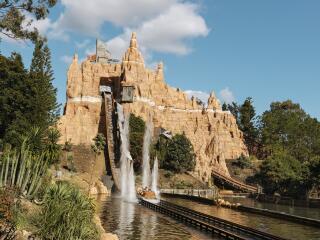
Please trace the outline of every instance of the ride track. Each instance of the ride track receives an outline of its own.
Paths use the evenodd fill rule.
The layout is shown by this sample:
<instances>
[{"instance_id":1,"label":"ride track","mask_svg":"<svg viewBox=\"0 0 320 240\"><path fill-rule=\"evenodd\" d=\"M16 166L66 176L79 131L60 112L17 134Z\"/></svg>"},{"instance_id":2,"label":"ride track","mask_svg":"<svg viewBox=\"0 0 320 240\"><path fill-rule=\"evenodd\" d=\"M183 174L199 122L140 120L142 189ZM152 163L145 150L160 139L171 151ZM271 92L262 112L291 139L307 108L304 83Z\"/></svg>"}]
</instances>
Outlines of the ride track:
<instances>
[{"instance_id":1,"label":"ride track","mask_svg":"<svg viewBox=\"0 0 320 240\"><path fill-rule=\"evenodd\" d=\"M247 240L251 239L264 240L285 240L284 238L272 235L258 230L235 223L219 218L192 210L188 208L184 207L162 200L158 203L153 203L149 201L139 198L139 203L142 205L160 213L165 214L182 222L188 225L190 225L203 231L209 232L213 235L221 237L224 239L230 239Z\"/></svg>"}]
</instances>

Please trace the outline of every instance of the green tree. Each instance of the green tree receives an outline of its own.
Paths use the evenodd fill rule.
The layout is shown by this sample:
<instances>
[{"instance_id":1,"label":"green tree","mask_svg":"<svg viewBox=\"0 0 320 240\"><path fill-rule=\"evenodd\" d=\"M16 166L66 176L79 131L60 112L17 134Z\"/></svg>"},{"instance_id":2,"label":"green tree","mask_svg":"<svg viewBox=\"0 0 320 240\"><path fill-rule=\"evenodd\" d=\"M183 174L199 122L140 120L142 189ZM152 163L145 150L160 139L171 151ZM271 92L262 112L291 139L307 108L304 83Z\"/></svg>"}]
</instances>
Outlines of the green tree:
<instances>
[{"instance_id":1,"label":"green tree","mask_svg":"<svg viewBox=\"0 0 320 240\"><path fill-rule=\"evenodd\" d=\"M35 41L38 37L38 30L30 27L32 20L28 20L31 18L38 20L46 18L49 13L49 9L55 5L57 1L55 0L43 0L39 1L31 0L4 0L0 2L0 34L4 35L10 38L23 40L28 39ZM29 18L26 18L27 15Z\"/></svg>"},{"instance_id":2,"label":"green tree","mask_svg":"<svg viewBox=\"0 0 320 240\"><path fill-rule=\"evenodd\" d=\"M258 132L257 128L255 126L255 121L256 115L255 110L252 103L252 98L247 98L241 106L240 105L239 112L240 113L239 118L240 128L244 135L244 138L245 142L250 154L254 154L256 153Z\"/></svg>"},{"instance_id":3,"label":"green tree","mask_svg":"<svg viewBox=\"0 0 320 240\"><path fill-rule=\"evenodd\" d=\"M10 143L13 145L18 145L20 141L20 136L25 135L27 130L31 128L32 125L30 121L32 117L32 111L33 107L32 102L33 95L32 90L33 85L29 77L28 73L23 64L21 55L13 52L9 58L0 55L0 138L4 139L4 142Z\"/></svg>"},{"instance_id":4,"label":"green tree","mask_svg":"<svg viewBox=\"0 0 320 240\"><path fill-rule=\"evenodd\" d=\"M174 172L181 173L194 170L195 164L195 155L193 149L193 147L189 139L183 134L176 134L172 139L167 142L166 146L166 150L164 158L160 163L161 163L161 167L167 170L173 171Z\"/></svg>"},{"instance_id":5,"label":"green tree","mask_svg":"<svg viewBox=\"0 0 320 240\"><path fill-rule=\"evenodd\" d=\"M129 129L130 137L129 135L130 147L130 152L134 160L133 161L134 170L136 171L140 171L141 169L142 159L142 155L143 141L145 129L145 124L144 120L140 117L138 117L133 114L131 114L129 120Z\"/></svg>"},{"instance_id":6,"label":"green tree","mask_svg":"<svg viewBox=\"0 0 320 240\"><path fill-rule=\"evenodd\" d=\"M277 192L283 195L293 196L298 197L305 197L307 187L306 182L309 174L309 170L306 165L303 164L296 159L287 152L285 151L276 151L264 161L261 167L260 174L259 172L261 183L265 192L271 194Z\"/></svg>"},{"instance_id":7,"label":"green tree","mask_svg":"<svg viewBox=\"0 0 320 240\"><path fill-rule=\"evenodd\" d=\"M239 125L240 106L235 102L230 103L232 104L226 104L228 105L223 107L226 107L226 110L230 111L230 112L235 118L238 125Z\"/></svg>"},{"instance_id":8,"label":"green tree","mask_svg":"<svg viewBox=\"0 0 320 240\"><path fill-rule=\"evenodd\" d=\"M32 100L33 110L32 119L29 120L35 125L39 126L43 128L47 128L53 124L57 118L59 106L56 99L56 88L52 85L53 77L53 72L51 64L51 54L45 40L37 40L35 44L35 48L33 54L33 56L30 68L30 78L33 84L33 96Z\"/></svg>"},{"instance_id":9,"label":"green tree","mask_svg":"<svg viewBox=\"0 0 320 240\"><path fill-rule=\"evenodd\" d=\"M302 162L308 162L314 155L320 155L320 124L317 119L312 118L301 108L299 104L291 103L293 102L289 100L282 102L276 102L272 103L269 110L263 113L261 120L261 129L262 143L265 149L267 155L272 154L275 150L284 149L288 151L295 158Z\"/></svg>"},{"instance_id":10,"label":"green tree","mask_svg":"<svg viewBox=\"0 0 320 240\"><path fill-rule=\"evenodd\" d=\"M222 106L222 110L225 111L229 110L228 109L228 106L225 101Z\"/></svg>"}]
</instances>

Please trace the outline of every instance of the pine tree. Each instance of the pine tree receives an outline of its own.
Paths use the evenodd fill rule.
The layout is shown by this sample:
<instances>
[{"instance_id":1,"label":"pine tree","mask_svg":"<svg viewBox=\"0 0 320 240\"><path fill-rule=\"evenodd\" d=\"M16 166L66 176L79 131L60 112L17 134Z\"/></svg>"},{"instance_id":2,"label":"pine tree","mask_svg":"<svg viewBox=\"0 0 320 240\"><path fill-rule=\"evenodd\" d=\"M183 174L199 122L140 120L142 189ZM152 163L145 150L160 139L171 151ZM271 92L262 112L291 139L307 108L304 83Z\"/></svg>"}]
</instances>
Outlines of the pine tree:
<instances>
[{"instance_id":1,"label":"pine tree","mask_svg":"<svg viewBox=\"0 0 320 240\"><path fill-rule=\"evenodd\" d=\"M256 127L255 126L255 119L256 115L255 110L252 103L252 98L248 97L241 106L239 110L240 116L239 115L240 129L243 131L244 135L245 142L248 148L250 154L254 154L254 151L256 147L258 132Z\"/></svg>"},{"instance_id":2,"label":"pine tree","mask_svg":"<svg viewBox=\"0 0 320 240\"><path fill-rule=\"evenodd\" d=\"M228 106L225 101L222 106L222 110L224 111L228 111Z\"/></svg>"},{"instance_id":3,"label":"pine tree","mask_svg":"<svg viewBox=\"0 0 320 240\"><path fill-rule=\"evenodd\" d=\"M56 100L56 88L52 85L53 77L53 73L51 63L51 55L50 50L47 45L45 40L40 39L36 42L29 74L34 84L33 89L33 103L34 107L33 111L33 115L31 119L32 123L35 125L45 129L54 123L56 119L59 106Z\"/></svg>"}]
</instances>

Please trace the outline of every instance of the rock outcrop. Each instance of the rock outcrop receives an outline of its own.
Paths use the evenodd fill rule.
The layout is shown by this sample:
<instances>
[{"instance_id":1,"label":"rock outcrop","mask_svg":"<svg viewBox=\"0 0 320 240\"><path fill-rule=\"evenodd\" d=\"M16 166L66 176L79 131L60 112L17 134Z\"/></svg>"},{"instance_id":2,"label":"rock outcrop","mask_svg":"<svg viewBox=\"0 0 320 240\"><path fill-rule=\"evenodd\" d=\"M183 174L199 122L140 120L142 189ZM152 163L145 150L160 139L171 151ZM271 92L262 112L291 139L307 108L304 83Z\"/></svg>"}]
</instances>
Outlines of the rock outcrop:
<instances>
[{"instance_id":1,"label":"rock outcrop","mask_svg":"<svg viewBox=\"0 0 320 240\"><path fill-rule=\"evenodd\" d=\"M208 100L208 104L204 106L198 103L195 98L190 100L185 93L178 88L174 88L167 85L164 80L163 63L159 64L155 70L151 70L145 67L143 58L138 48L136 37L133 33L130 45L123 58L121 63L100 63L87 60L79 64L76 55L68 70L67 101L64 113L60 120L59 128L62 135L61 142L69 140L74 144L80 144L89 145L97 133L105 131L103 119L102 100L99 91L99 85L109 85L112 89L115 100L120 101L123 97L123 90L126 86L133 89L133 100L122 102L125 112L140 116L146 121L153 121L154 126L163 128L170 131L174 134L179 133L185 133L192 143L196 154L196 167L193 175L204 181L210 181L211 171L214 169L229 175L226 165L225 160L237 158L242 154L247 155L247 150L244 144L242 132L238 129L235 118L227 111L222 111L219 101L212 92Z\"/></svg>"}]
</instances>

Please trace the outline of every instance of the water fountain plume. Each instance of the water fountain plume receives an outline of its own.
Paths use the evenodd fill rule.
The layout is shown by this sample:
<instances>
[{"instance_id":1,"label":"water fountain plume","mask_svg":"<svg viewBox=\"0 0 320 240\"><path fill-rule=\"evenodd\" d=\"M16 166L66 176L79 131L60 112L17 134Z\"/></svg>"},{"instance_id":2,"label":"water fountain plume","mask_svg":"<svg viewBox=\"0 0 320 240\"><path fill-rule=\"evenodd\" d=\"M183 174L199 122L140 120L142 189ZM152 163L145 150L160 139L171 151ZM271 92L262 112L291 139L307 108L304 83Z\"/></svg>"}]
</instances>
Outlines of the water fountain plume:
<instances>
[{"instance_id":1,"label":"water fountain plume","mask_svg":"<svg viewBox=\"0 0 320 240\"><path fill-rule=\"evenodd\" d=\"M129 148L129 143L128 139L129 133L129 117L124 115L123 109L121 105L117 103L118 118L118 122L120 131L121 146L120 148L121 152L120 163L121 187L121 197L125 200L129 202L137 202L135 184L135 179L133 167L133 160L130 153Z\"/></svg>"},{"instance_id":2,"label":"water fountain plume","mask_svg":"<svg viewBox=\"0 0 320 240\"><path fill-rule=\"evenodd\" d=\"M153 125L151 121L148 121L147 124L144 136L143 143L143 155L142 174L142 187L150 187L151 180L150 163L150 155L149 153L151 140L152 140L153 129Z\"/></svg>"},{"instance_id":3,"label":"water fountain plume","mask_svg":"<svg viewBox=\"0 0 320 240\"><path fill-rule=\"evenodd\" d=\"M158 181L158 159L159 158L155 157L153 166L152 175L152 182L151 189L155 194L157 199L159 199Z\"/></svg>"}]
</instances>

